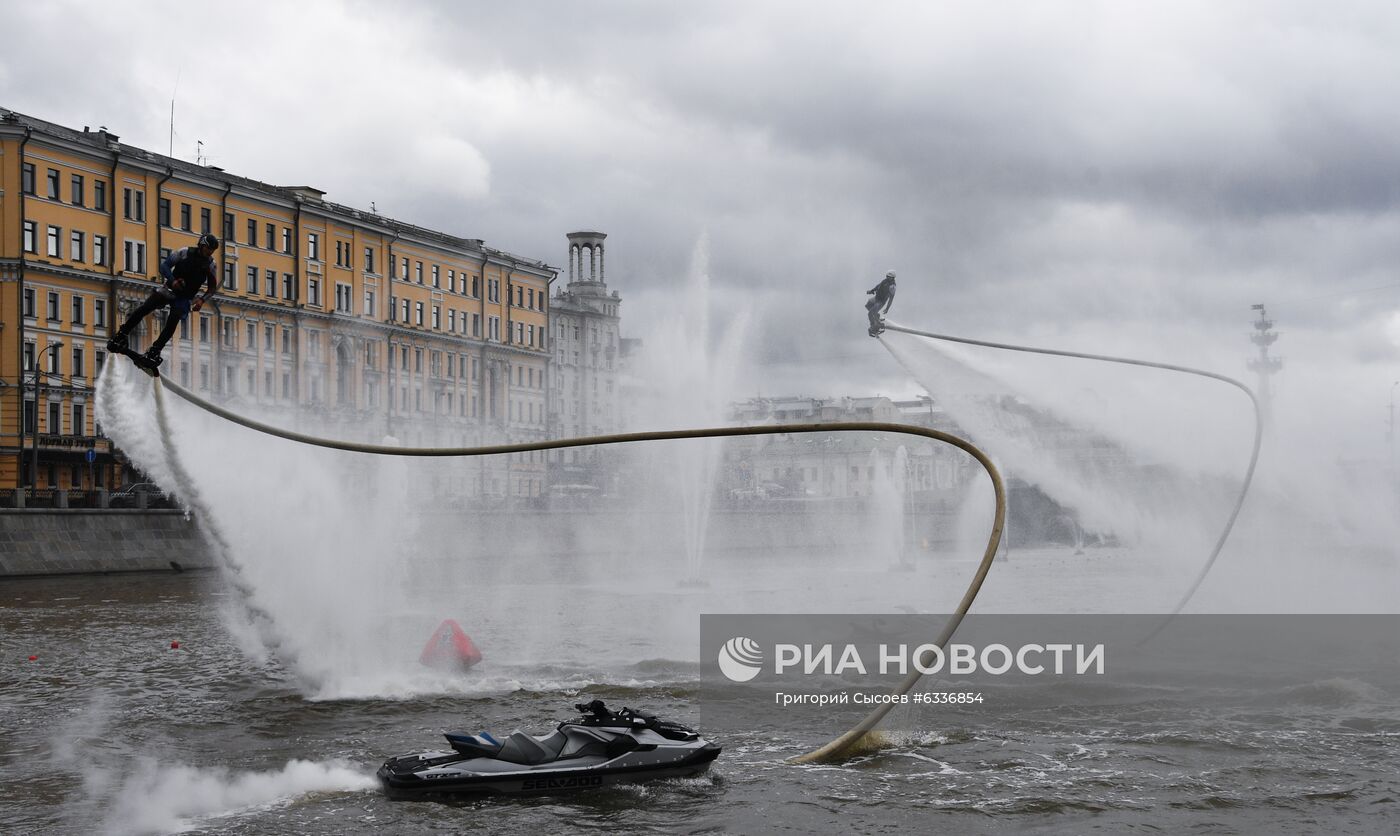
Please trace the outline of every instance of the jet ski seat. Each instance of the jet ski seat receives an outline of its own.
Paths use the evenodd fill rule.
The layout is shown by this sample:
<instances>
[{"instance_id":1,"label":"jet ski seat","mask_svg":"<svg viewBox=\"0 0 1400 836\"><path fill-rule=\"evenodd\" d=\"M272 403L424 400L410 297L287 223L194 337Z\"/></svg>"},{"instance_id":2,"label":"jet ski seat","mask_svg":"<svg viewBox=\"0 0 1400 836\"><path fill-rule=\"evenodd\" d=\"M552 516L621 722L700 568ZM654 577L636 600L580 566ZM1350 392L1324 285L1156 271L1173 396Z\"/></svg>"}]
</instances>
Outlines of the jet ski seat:
<instances>
[{"instance_id":1,"label":"jet ski seat","mask_svg":"<svg viewBox=\"0 0 1400 836\"><path fill-rule=\"evenodd\" d=\"M565 744L566 736L558 730L541 740L516 729L507 737L496 756L497 759L519 764L532 765L548 762L557 759Z\"/></svg>"}]
</instances>

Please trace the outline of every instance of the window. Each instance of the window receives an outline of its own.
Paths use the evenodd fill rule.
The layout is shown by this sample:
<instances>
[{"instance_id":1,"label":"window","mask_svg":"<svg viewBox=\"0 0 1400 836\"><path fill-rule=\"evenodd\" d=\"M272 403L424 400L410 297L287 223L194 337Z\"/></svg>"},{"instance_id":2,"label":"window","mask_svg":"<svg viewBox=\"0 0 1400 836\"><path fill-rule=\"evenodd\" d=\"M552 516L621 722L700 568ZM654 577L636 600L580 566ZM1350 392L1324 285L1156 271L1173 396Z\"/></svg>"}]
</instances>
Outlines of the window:
<instances>
[{"instance_id":1,"label":"window","mask_svg":"<svg viewBox=\"0 0 1400 836\"><path fill-rule=\"evenodd\" d=\"M256 293L258 285L258 268L253 266L246 267L247 288L249 293Z\"/></svg>"},{"instance_id":2,"label":"window","mask_svg":"<svg viewBox=\"0 0 1400 836\"><path fill-rule=\"evenodd\" d=\"M441 307L433 304L431 312L431 327L435 330L441 330Z\"/></svg>"},{"instance_id":3,"label":"window","mask_svg":"<svg viewBox=\"0 0 1400 836\"><path fill-rule=\"evenodd\" d=\"M23 226L23 247L25 252L33 253L37 253L37 222L33 221L24 221Z\"/></svg>"},{"instance_id":4,"label":"window","mask_svg":"<svg viewBox=\"0 0 1400 836\"><path fill-rule=\"evenodd\" d=\"M107 318L106 314L107 306L107 300L99 298L94 300L94 326L99 329L107 328Z\"/></svg>"},{"instance_id":5,"label":"window","mask_svg":"<svg viewBox=\"0 0 1400 836\"><path fill-rule=\"evenodd\" d=\"M169 199L163 198L158 199L158 225L168 228L171 224L171 213L170 215L171 205Z\"/></svg>"},{"instance_id":6,"label":"window","mask_svg":"<svg viewBox=\"0 0 1400 836\"><path fill-rule=\"evenodd\" d=\"M70 234L70 260L78 262L84 261L85 253L85 233L78 231L72 231Z\"/></svg>"},{"instance_id":7,"label":"window","mask_svg":"<svg viewBox=\"0 0 1400 836\"><path fill-rule=\"evenodd\" d=\"M36 195L36 169L34 164L25 162L22 166L22 192L27 195Z\"/></svg>"},{"instance_id":8,"label":"window","mask_svg":"<svg viewBox=\"0 0 1400 836\"><path fill-rule=\"evenodd\" d=\"M407 324L410 320L410 302L406 299L401 299L401 321Z\"/></svg>"},{"instance_id":9,"label":"window","mask_svg":"<svg viewBox=\"0 0 1400 836\"><path fill-rule=\"evenodd\" d=\"M234 320L230 318L223 318L221 321L221 333L222 345L229 348L236 348L235 339Z\"/></svg>"},{"instance_id":10,"label":"window","mask_svg":"<svg viewBox=\"0 0 1400 836\"><path fill-rule=\"evenodd\" d=\"M499 303L499 279L491 279L487 281L488 287L488 301Z\"/></svg>"},{"instance_id":11,"label":"window","mask_svg":"<svg viewBox=\"0 0 1400 836\"><path fill-rule=\"evenodd\" d=\"M375 273L375 268L374 249L371 247L364 247L364 272L369 273Z\"/></svg>"},{"instance_id":12,"label":"window","mask_svg":"<svg viewBox=\"0 0 1400 836\"><path fill-rule=\"evenodd\" d=\"M180 213L180 228L185 231L190 231L192 227L192 208L190 204L186 203L182 203Z\"/></svg>"},{"instance_id":13,"label":"window","mask_svg":"<svg viewBox=\"0 0 1400 836\"><path fill-rule=\"evenodd\" d=\"M257 246L257 222L254 218L249 218L246 223L246 243L250 246Z\"/></svg>"},{"instance_id":14,"label":"window","mask_svg":"<svg viewBox=\"0 0 1400 836\"><path fill-rule=\"evenodd\" d=\"M233 291L237 291L237 274L233 265L226 262L223 266L223 276L221 285L224 290Z\"/></svg>"},{"instance_id":15,"label":"window","mask_svg":"<svg viewBox=\"0 0 1400 836\"><path fill-rule=\"evenodd\" d=\"M414 348L414 371L421 374L422 370L422 348Z\"/></svg>"},{"instance_id":16,"label":"window","mask_svg":"<svg viewBox=\"0 0 1400 836\"><path fill-rule=\"evenodd\" d=\"M200 208L200 230L201 234L207 234L211 232L212 216L211 209L207 207Z\"/></svg>"},{"instance_id":17,"label":"window","mask_svg":"<svg viewBox=\"0 0 1400 836\"><path fill-rule=\"evenodd\" d=\"M276 298L277 292L277 274L275 270L268 268L265 272L264 295L272 298Z\"/></svg>"},{"instance_id":18,"label":"window","mask_svg":"<svg viewBox=\"0 0 1400 836\"><path fill-rule=\"evenodd\" d=\"M24 289L23 306L23 316L27 318L36 318L36 304L35 289L31 287Z\"/></svg>"},{"instance_id":19,"label":"window","mask_svg":"<svg viewBox=\"0 0 1400 836\"><path fill-rule=\"evenodd\" d=\"M424 323L424 303L420 301L415 303L415 324L421 327Z\"/></svg>"},{"instance_id":20,"label":"window","mask_svg":"<svg viewBox=\"0 0 1400 836\"><path fill-rule=\"evenodd\" d=\"M233 213L224 213L223 228L223 237L225 242L232 242L234 235L234 228L235 218Z\"/></svg>"},{"instance_id":21,"label":"window","mask_svg":"<svg viewBox=\"0 0 1400 836\"><path fill-rule=\"evenodd\" d=\"M376 315L375 296L375 291L366 289L364 293L364 303L363 314L372 317Z\"/></svg>"},{"instance_id":22,"label":"window","mask_svg":"<svg viewBox=\"0 0 1400 836\"><path fill-rule=\"evenodd\" d=\"M448 289L450 293L455 293L457 288L455 271L449 268L448 273Z\"/></svg>"},{"instance_id":23,"label":"window","mask_svg":"<svg viewBox=\"0 0 1400 836\"><path fill-rule=\"evenodd\" d=\"M72 205L79 206L84 206L84 186L85 184L83 175L72 174L70 184L70 201Z\"/></svg>"},{"instance_id":24,"label":"window","mask_svg":"<svg viewBox=\"0 0 1400 836\"><path fill-rule=\"evenodd\" d=\"M440 288L440 269L438 265L431 265L432 286L435 288Z\"/></svg>"},{"instance_id":25,"label":"window","mask_svg":"<svg viewBox=\"0 0 1400 836\"><path fill-rule=\"evenodd\" d=\"M75 347L72 351L72 358L71 375L74 377L85 377L85 350L81 347ZM76 425L81 427L81 420Z\"/></svg>"},{"instance_id":26,"label":"window","mask_svg":"<svg viewBox=\"0 0 1400 836\"><path fill-rule=\"evenodd\" d=\"M47 320L50 322L60 322L59 311L60 296L58 292L49 291L47 295Z\"/></svg>"},{"instance_id":27,"label":"window","mask_svg":"<svg viewBox=\"0 0 1400 836\"><path fill-rule=\"evenodd\" d=\"M481 336L480 321L480 314L476 313L472 313L472 331L471 336L479 338Z\"/></svg>"},{"instance_id":28,"label":"window","mask_svg":"<svg viewBox=\"0 0 1400 836\"><path fill-rule=\"evenodd\" d=\"M402 280L407 281L409 280L409 259L404 256L401 266L402 267L401 274Z\"/></svg>"},{"instance_id":29,"label":"window","mask_svg":"<svg viewBox=\"0 0 1400 836\"><path fill-rule=\"evenodd\" d=\"M94 192L93 209L105 212L107 209L107 184L103 181L94 181Z\"/></svg>"},{"instance_id":30,"label":"window","mask_svg":"<svg viewBox=\"0 0 1400 836\"><path fill-rule=\"evenodd\" d=\"M290 353L290 329L283 328L281 333L282 339L282 353L286 354Z\"/></svg>"},{"instance_id":31,"label":"window","mask_svg":"<svg viewBox=\"0 0 1400 836\"><path fill-rule=\"evenodd\" d=\"M73 325L81 325L85 324L85 299L81 295L74 294L71 299L71 308L72 314L71 321Z\"/></svg>"},{"instance_id":32,"label":"window","mask_svg":"<svg viewBox=\"0 0 1400 836\"><path fill-rule=\"evenodd\" d=\"M199 321L199 339L200 343L205 344L209 343L209 330L210 316L206 314L201 314ZM207 368L204 373L204 379L207 381ZM207 388L207 382L204 384Z\"/></svg>"},{"instance_id":33,"label":"window","mask_svg":"<svg viewBox=\"0 0 1400 836\"><path fill-rule=\"evenodd\" d=\"M58 170L49 168L47 171L47 198L55 200L60 199L60 174Z\"/></svg>"},{"instance_id":34,"label":"window","mask_svg":"<svg viewBox=\"0 0 1400 836\"><path fill-rule=\"evenodd\" d=\"M282 277L283 299L290 301L293 299L294 281L293 275L289 273L284 273Z\"/></svg>"},{"instance_id":35,"label":"window","mask_svg":"<svg viewBox=\"0 0 1400 836\"><path fill-rule=\"evenodd\" d=\"M351 285L342 283L336 283L335 291L336 295L335 310L340 313L352 313L352 293L353 289Z\"/></svg>"},{"instance_id":36,"label":"window","mask_svg":"<svg viewBox=\"0 0 1400 836\"><path fill-rule=\"evenodd\" d=\"M84 434L85 426L85 404L73 404L72 409L72 434L76 436L80 436ZM78 478L73 479L74 485L78 484Z\"/></svg>"},{"instance_id":37,"label":"window","mask_svg":"<svg viewBox=\"0 0 1400 836\"><path fill-rule=\"evenodd\" d=\"M500 318L496 316L490 316L488 319L488 340L500 342Z\"/></svg>"},{"instance_id":38,"label":"window","mask_svg":"<svg viewBox=\"0 0 1400 836\"><path fill-rule=\"evenodd\" d=\"M308 278L308 296L307 303L312 306L320 306L320 280L315 278Z\"/></svg>"},{"instance_id":39,"label":"window","mask_svg":"<svg viewBox=\"0 0 1400 836\"><path fill-rule=\"evenodd\" d=\"M268 351L272 351L274 347L274 330L272 324L264 324L264 350ZM271 394L270 387L268 394Z\"/></svg>"},{"instance_id":40,"label":"window","mask_svg":"<svg viewBox=\"0 0 1400 836\"><path fill-rule=\"evenodd\" d=\"M23 368L26 372L35 370L36 348L35 343L31 341L25 341L23 349Z\"/></svg>"},{"instance_id":41,"label":"window","mask_svg":"<svg viewBox=\"0 0 1400 836\"><path fill-rule=\"evenodd\" d=\"M415 265L415 279L416 283L421 285L424 284L423 262L417 261Z\"/></svg>"},{"instance_id":42,"label":"window","mask_svg":"<svg viewBox=\"0 0 1400 836\"><path fill-rule=\"evenodd\" d=\"M455 309L449 309L448 316L448 332L456 332L456 313Z\"/></svg>"},{"instance_id":43,"label":"window","mask_svg":"<svg viewBox=\"0 0 1400 836\"><path fill-rule=\"evenodd\" d=\"M93 265L105 266L108 262L108 240L106 236L98 235L93 235Z\"/></svg>"},{"instance_id":44,"label":"window","mask_svg":"<svg viewBox=\"0 0 1400 836\"><path fill-rule=\"evenodd\" d=\"M292 233L290 228L283 228L281 236L281 249L284 254L291 254L292 250Z\"/></svg>"},{"instance_id":45,"label":"window","mask_svg":"<svg viewBox=\"0 0 1400 836\"><path fill-rule=\"evenodd\" d=\"M272 223L265 223L265 248L270 251L275 249L276 237L276 226Z\"/></svg>"},{"instance_id":46,"label":"window","mask_svg":"<svg viewBox=\"0 0 1400 836\"><path fill-rule=\"evenodd\" d=\"M59 257L60 253L60 249L61 228L54 226L47 226L47 254L51 257Z\"/></svg>"},{"instance_id":47,"label":"window","mask_svg":"<svg viewBox=\"0 0 1400 836\"><path fill-rule=\"evenodd\" d=\"M320 260L319 251L319 235L316 233L308 233L307 238L307 257L311 260L316 261Z\"/></svg>"}]
</instances>

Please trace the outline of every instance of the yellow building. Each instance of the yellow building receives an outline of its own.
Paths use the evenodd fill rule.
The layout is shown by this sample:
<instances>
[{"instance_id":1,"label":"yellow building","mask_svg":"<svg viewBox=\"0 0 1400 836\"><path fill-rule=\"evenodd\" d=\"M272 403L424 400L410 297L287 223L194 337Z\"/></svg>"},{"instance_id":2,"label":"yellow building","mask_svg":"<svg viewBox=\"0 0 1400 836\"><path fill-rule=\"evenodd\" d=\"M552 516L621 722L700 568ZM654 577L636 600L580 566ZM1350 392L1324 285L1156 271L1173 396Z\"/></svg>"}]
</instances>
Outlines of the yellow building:
<instances>
[{"instance_id":1,"label":"yellow building","mask_svg":"<svg viewBox=\"0 0 1400 836\"><path fill-rule=\"evenodd\" d=\"M213 401L285 420L315 434L397 439L404 445L470 446L540 439L546 435L549 287L558 272L544 263L492 249L478 239L460 238L329 202L316 188L275 186L127 146L105 129L77 131L0 108L0 489L118 487L125 461L94 423L94 396L109 336L159 282L159 260L208 231L218 235L221 288L208 305L185 320L164 354L163 374ZM432 489L468 496L539 496L544 489L545 457L527 454L435 469ZM159 312L132 335L132 348L145 348L159 329Z\"/></svg>"}]
</instances>

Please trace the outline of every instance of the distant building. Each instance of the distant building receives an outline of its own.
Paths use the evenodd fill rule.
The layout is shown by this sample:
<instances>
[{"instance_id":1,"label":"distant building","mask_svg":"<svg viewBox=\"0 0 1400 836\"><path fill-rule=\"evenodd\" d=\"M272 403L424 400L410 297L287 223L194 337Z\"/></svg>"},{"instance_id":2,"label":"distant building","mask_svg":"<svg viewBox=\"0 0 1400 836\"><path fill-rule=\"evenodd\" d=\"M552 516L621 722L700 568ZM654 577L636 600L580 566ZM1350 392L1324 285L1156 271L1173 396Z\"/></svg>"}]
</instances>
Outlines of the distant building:
<instances>
[{"instance_id":1,"label":"distant building","mask_svg":"<svg viewBox=\"0 0 1400 836\"><path fill-rule=\"evenodd\" d=\"M725 488L737 496L825 498L856 498L870 496L878 479L900 479L907 495L923 494L925 499L938 499L960 487L970 462L966 454L943 443L909 434L835 432L737 437L726 447ZM820 399L804 397L755 398L731 406L730 419L739 424L829 423L844 422L920 423L904 413L904 406L882 396ZM896 475L892 470L898 448L905 448L905 473ZM941 415L927 403L915 401L922 413Z\"/></svg>"}]
</instances>

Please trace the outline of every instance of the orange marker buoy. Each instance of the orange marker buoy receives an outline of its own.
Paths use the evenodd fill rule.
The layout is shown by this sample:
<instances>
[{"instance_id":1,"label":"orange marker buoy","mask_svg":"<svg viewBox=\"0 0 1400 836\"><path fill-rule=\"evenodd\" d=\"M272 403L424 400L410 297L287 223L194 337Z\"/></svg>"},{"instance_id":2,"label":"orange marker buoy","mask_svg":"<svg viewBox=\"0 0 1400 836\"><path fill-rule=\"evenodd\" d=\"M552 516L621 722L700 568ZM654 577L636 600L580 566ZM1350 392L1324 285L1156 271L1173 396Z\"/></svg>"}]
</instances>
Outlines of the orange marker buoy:
<instances>
[{"instance_id":1,"label":"orange marker buoy","mask_svg":"<svg viewBox=\"0 0 1400 836\"><path fill-rule=\"evenodd\" d=\"M426 644L420 656L420 663L435 668L455 669L465 671L482 660L482 655L455 620L446 619L440 625Z\"/></svg>"}]
</instances>

